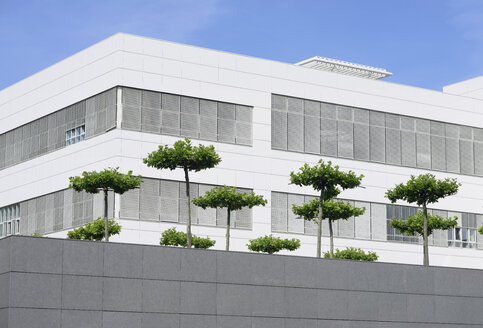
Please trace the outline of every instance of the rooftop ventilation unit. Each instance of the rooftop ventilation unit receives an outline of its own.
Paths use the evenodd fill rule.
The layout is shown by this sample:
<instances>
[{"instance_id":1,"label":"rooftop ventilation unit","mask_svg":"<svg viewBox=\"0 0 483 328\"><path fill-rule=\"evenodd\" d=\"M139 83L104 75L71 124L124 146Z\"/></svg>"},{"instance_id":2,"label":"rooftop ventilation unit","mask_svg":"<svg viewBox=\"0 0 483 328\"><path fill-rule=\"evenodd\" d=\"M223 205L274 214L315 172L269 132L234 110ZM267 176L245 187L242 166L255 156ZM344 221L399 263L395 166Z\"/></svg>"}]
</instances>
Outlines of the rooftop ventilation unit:
<instances>
[{"instance_id":1,"label":"rooftop ventilation unit","mask_svg":"<svg viewBox=\"0 0 483 328\"><path fill-rule=\"evenodd\" d=\"M300 62L295 64L296 65L327 71L348 75L371 79L379 79L393 75L384 69L358 64L343 61L339 60L316 56Z\"/></svg>"}]
</instances>

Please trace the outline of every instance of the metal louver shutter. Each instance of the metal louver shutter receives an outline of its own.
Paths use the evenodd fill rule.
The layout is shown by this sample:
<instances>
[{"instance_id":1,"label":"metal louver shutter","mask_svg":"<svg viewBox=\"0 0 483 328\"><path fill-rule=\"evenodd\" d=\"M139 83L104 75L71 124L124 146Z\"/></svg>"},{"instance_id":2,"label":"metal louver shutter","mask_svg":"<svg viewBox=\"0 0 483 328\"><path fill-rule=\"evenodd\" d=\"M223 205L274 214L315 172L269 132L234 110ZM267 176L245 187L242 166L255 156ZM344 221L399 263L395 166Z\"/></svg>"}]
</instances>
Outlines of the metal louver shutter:
<instances>
[{"instance_id":1,"label":"metal louver shutter","mask_svg":"<svg viewBox=\"0 0 483 328\"><path fill-rule=\"evenodd\" d=\"M338 220L339 228L339 236L342 237L350 238L354 238L355 232L354 233L355 227L355 221L353 217L350 218L346 220Z\"/></svg>"},{"instance_id":2,"label":"metal louver shutter","mask_svg":"<svg viewBox=\"0 0 483 328\"><path fill-rule=\"evenodd\" d=\"M235 143L235 128L236 130L235 120L222 119L218 118L217 124L218 130L218 140L222 142Z\"/></svg>"},{"instance_id":3,"label":"metal louver shutter","mask_svg":"<svg viewBox=\"0 0 483 328\"><path fill-rule=\"evenodd\" d=\"M336 157L337 155L337 121L321 118L321 154Z\"/></svg>"},{"instance_id":4,"label":"metal louver shutter","mask_svg":"<svg viewBox=\"0 0 483 328\"><path fill-rule=\"evenodd\" d=\"M373 111L370 111L369 114L370 125L373 126L385 127L385 113Z\"/></svg>"},{"instance_id":5,"label":"metal louver shutter","mask_svg":"<svg viewBox=\"0 0 483 328\"><path fill-rule=\"evenodd\" d=\"M445 138L443 137L437 136L433 136L432 134L431 139L431 163L432 169L436 170L445 171L446 169Z\"/></svg>"},{"instance_id":6,"label":"metal louver shutter","mask_svg":"<svg viewBox=\"0 0 483 328\"><path fill-rule=\"evenodd\" d=\"M365 212L361 215L355 219L355 238L360 239L371 239L371 203L365 202L361 202L355 201L355 207L361 208L365 208Z\"/></svg>"},{"instance_id":7,"label":"metal louver shutter","mask_svg":"<svg viewBox=\"0 0 483 328\"><path fill-rule=\"evenodd\" d=\"M64 191L64 200L63 225L63 229L71 228L72 226L73 203L73 193L74 193L73 189L67 189L65 190Z\"/></svg>"},{"instance_id":8,"label":"metal louver shutter","mask_svg":"<svg viewBox=\"0 0 483 328\"><path fill-rule=\"evenodd\" d=\"M369 126L364 124L358 124L354 123L354 158L361 160L369 160Z\"/></svg>"},{"instance_id":9,"label":"metal louver shutter","mask_svg":"<svg viewBox=\"0 0 483 328\"><path fill-rule=\"evenodd\" d=\"M140 219L143 220L155 221L159 221L160 208L159 196L159 192L160 188L159 184L159 180L153 179L144 178L139 190L140 198Z\"/></svg>"},{"instance_id":10,"label":"metal louver shutter","mask_svg":"<svg viewBox=\"0 0 483 328\"><path fill-rule=\"evenodd\" d=\"M460 172L460 166L459 159L460 155L459 150L459 139L447 138L445 140L446 168L446 171L458 173Z\"/></svg>"},{"instance_id":11,"label":"metal louver shutter","mask_svg":"<svg viewBox=\"0 0 483 328\"><path fill-rule=\"evenodd\" d=\"M295 114L288 112L288 122L287 126L288 132L287 149L289 150L303 152L304 150L304 116L301 114Z\"/></svg>"},{"instance_id":12,"label":"metal louver shutter","mask_svg":"<svg viewBox=\"0 0 483 328\"><path fill-rule=\"evenodd\" d=\"M352 108L338 105L337 107L336 105L337 111L337 120L351 121L352 123L353 119L353 112Z\"/></svg>"},{"instance_id":13,"label":"metal louver shutter","mask_svg":"<svg viewBox=\"0 0 483 328\"><path fill-rule=\"evenodd\" d=\"M280 110L285 111L287 110L287 97L279 95L272 94L271 103L271 108Z\"/></svg>"},{"instance_id":14,"label":"metal louver shutter","mask_svg":"<svg viewBox=\"0 0 483 328\"><path fill-rule=\"evenodd\" d=\"M53 232L54 222L54 194L49 194L45 196L46 200L45 221L45 228L44 230L46 233Z\"/></svg>"},{"instance_id":15,"label":"metal louver shutter","mask_svg":"<svg viewBox=\"0 0 483 328\"><path fill-rule=\"evenodd\" d=\"M341 121L337 121L338 133L338 157L349 158L353 158L353 147L354 143L353 136L353 125L351 122Z\"/></svg>"},{"instance_id":16,"label":"metal louver shutter","mask_svg":"<svg viewBox=\"0 0 483 328\"><path fill-rule=\"evenodd\" d=\"M386 139L385 143L386 149L386 163L392 164L401 165L401 139L400 130L393 129L389 128L386 128Z\"/></svg>"},{"instance_id":17,"label":"metal louver shutter","mask_svg":"<svg viewBox=\"0 0 483 328\"><path fill-rule=\"evenodd\" d=\"M93 194L87 193L84 194L83 205L83 224L85 224L92 221L93 219Z\"/></svg>"},{"instance_id":18,"label":"metal louver shutter","mask_svg":"<svg viewBox=\"0 0 483 328\"><path fill-rule=\"evenodd\" d=\"M380 240L387 241L387 220L386 215L387 217L386 205L382 204L378 204L372 203L370 213L371 211L371 229L372 233L371 240Z\"/></svg>"},{"instance_id":19,"label":"metal louver shutter","mask_svg":"<svg viewBox=\"0 0 483 328\"><path fill-rule=\"evenodd\" d=\"M162 112L161 129L161 133L170 135L179 136L180 132L180 114L179 112L164 110L163 108Z\"/></svg>"},{"instance_id":20,"label":"metal louver shutter","mask_svg":"<svg viewBox=\"0 0 483 328\"><path fill-rule=\"evenodd\" d=\"M160 220L163 221L178 222L179 214L178 212L180 200L179 199L179 187L180 183L176 181L162 180L160 182L160 192L159 190L160 198Z\"/></svg>"},{"instance_id":21,"label":"metal louver shutter","mask_svg":"<svg viewBox=\"0 0 483 328\"><path fill-rule=\"evenodd\" d=\"M272 110L271 115L271 144L273 149L287 150L287 113L278 111Z\"/></svg>"},{"instance_id":22,"label":"metal louver shutter","mask_svg":"<svg viewBox=\"0 0 483 328\"><path fill-rule=\"evenodd\" d=\"M36 199L32 199L28 201L28 235L29 235L36 232L36 211L37 213L36 204Z\"/></svg>"},{"instance_id":23,"label":"metal louver shutter","mask_svg":"<svg viewBox=\"0 0 483 328\"><path fill-rule=\"evenodd\" d=\"M219 227L226 227L227 223L227 208L217 208L216 211L216 226ZM236 219L236 212L231 211L231 222L230 227L234 227L234 219Z\"/></svg>"},{"instance_id":24,"label":"metal louver shutter","mask_svg":"<svg viewBox=\"0 0 483 328\"><path fill-rule=\"evenodd\" d=\"M107 121L107 109L105 108L101 108L103 109L96 108L96 124L94 132L97 135L104 133L106 131Z\"/></svg>"},{"instance_id":25,"label":"metal louver shutter","mask_svg":"<svg viewBox=\"0 0 483 328\"><path fill-rule=\"evenodd\" d=\"M181 96L180 100L181 106L181 112L184 113L193 114L197 115L200 114L200 104L199 99L190 97Z\"/></svg>"},{"instance_id":26,"label":"metal louver shutter","mask_svg":"<svg viewBox=\"0 0 483 328\"><path fill-rule=\"evenodd\" d=\"M425 119L415 119L416 125L416 132L420 132L422 133L429 134L430 132L430 121Z\"/></svg>"},{"instance_id":27,"label":"metal louver shutter","mask_svg":"<svg viewBox=\"0 0 483 328\"><path fill-rule=\"evenodd\" d=\"M250 208L245 207L245 208L232 213L235 214L236 212L236 215L232 221L234 222L234 227L238 228L247 229L251 229L252 225L252 214L253 210ZM241 188L237 188L237 192L240 193L249 193L253 190L249 189Z\"/></svg>"},{"instance_id":28,"label":"metal louver shutter","mask_svg":"<svg viewBox=\"0 0 483 328\"><path fill-rule=\"evenodd\" d=\"M64 204L64 191L59 191L54 194L54 219L53 230L54 232L61 231L63 227Z\"/></svg>"},{"instance_id":29,"label":"metal louver shutter","mask_svg":"<svg viewBox=\"0 0 483 328\"><path fill-rule=\"evenodd\" d=\"M431 167L430 143L430 136L427 134L416 133L417 159L417 167L419 168L423 168L430 169ZM419 122L420 120L416 121Z\"/></svg>"},{"instance_id":30,"label":"metal louver shutter","mask_svg":"<svg viewBox=\"0 0 483 328\"><path fill-rule=\"evenodd\" d=\"M471 127L463 126L459 126L459 137L462 139L472 140L472 129Z\"/></svg>"},{"instance_id":31,"label":"metal louver shutter","mask_svg":"<svg viewBox=\"0 0 483 328\"><path fill-rule=\"evenodd\" d=\"M305 113L304 120L304 134L305 146L304 150L308 153L320 154L320 103L314 101L304 100L304 109Z\"/></svg>"},{"instance_id":32,"label":"metal louver shutter","mask_svg":"<svg viewBox=\"0 0 483 328\"><path fill-rule=\"evenodd\" d=\"M218 104L217 117L222 119L231 120L235 120L235 105L230 103L218 102Z\"/></svg>"},{"instance_id":33,"label":"metal louver shutter","mask_svg":"<svg viewBox=\"0 0 483 328\"><path fill-rule=\"evenodd\" d=\"M84 192L78 192L74 191L73 196L73 212L72 225L74 226L78 226L83 224L84 223L83 216L83 198Z\"/></svg>"},{"instance_id":34,"label":"metal louver shutter","mask_svg":"<svg viewBox=\"0 0 483 328\"><path fill-rule=\"evenodd\" d=\"M45 195L40 197L36 198L36 203L35 224L35 232L42 234L45 232L45 217L46 203L46 199Z\"/></svg>"},{"instance_id":35,"label":"metal louver shutter","mask_svg":"<svg viewBox=\"0 0 483 328\"><path fill-rule=\"evenodd\" d=\"M401 129L414 132L413 131L415 130L415 122L414 118L406 117L405 116L401 116Z\"/></svg>"},{"instance_id":36,"label":"metal louver shutter","mask_svg":"<svg viewBox=\"0 0 483 328\"><path fill-rule=\"evenodd\" d=\"M336 110L336 106L333 104L325 103L321 103L321 117L323 122L323 119L327 119L336 120L337 113Z\"/></svg>"},{"instance_id":37,"label":"metal louver shutter","mask_svg":"<svg viewBox=\"0 0 483 328\"><path fill-rule=\"evenodd\" d=\"M474 168L473 147L473 141L461 140L459 145L460 149L460 157L461 173L466 174L474 174Z\"/></svg>"},{"instance_id":38,"label":"metal louver shutter","mask_svg":"<svg viewBox=\"0 0 483 328\"><path fill-rule=\"evenodd\" d=\"M385 163L385 128L376 126L370 126L370 161L380 162Z\"/></svg>"},{"instance_id":39,"label":"metal louver shutter","mask_svg":"<svg viewBox=\"0 0 483 328\"><path fill-rule=\"evenodd\" d=\"M287 219L288 225L288 232L299 233L304 233L305 229L304 219L294 214L292 210L292 205L294 204L298 206L302 205L304 202L304 195L288 194L288 206L287 210L288 214L288 221Z\"/></svg>"},{"instance_id":40,"label":"metal louver shutter","mask_svg":"<svg viewBox=\"0 0 483 328\"><path fill-rule=\"evenodd\" d=\"M199 138L200 130L200 118L199 114L198 114L181 113L181 131L180 135L184 137L197 138Z\"/></svg>"},{"instance_id":41,"label":"metal louver shutter","mask_svg":"<svg viewBox=\"0 0 483 328\"><path fill-rule=\"evenodd\" d=\"M86 115L85 122L86 134L86 138L90 138L90 137L94 136L94 133L96 121L96 115L95 100L93 97L85 100L86 106ZM62 118L60 118L62 110L61 112L57 112L57 123L58 133L62 133L59 128L62 124L63 126ZM62 135L64 139L64 145L65 143L65 131L63 131ZM123 128L124 126L124 112L123 114ZM60 142L60 137L58 134L58 142ZM59 144L56 145L59 146Z\"/></svg>"},{"instance_id":42,"label":"metal louver shutter","mask_svg":"<svg viewBox=\"0 0 483 328\"><path fill-rule=\"evenodd\" d=\"M287 109L289 113L293 113L302 114L304 113L304 103L303 99L290 97L287 97Z\"/></svg>"},{"instance_id":43,"label":"metal louver shutter","mask_svg":"<svg viewBox=\"0 0 483 328\"><path fill-rule=\"evenodd\" d=\"M139 200L139 189L133 189L126 192L120 196L120 217L123 218L135 219L139 219L139 214L140 209Z\"/></svg>"},{"instance_id":44,"label":"metal louver shutter","mask_svg":"<svg viewBox=\"0 0 483 328\"><path fill-rule=\"evenodd\" d=\"M143 91L142 96L141 119L141 130L143 131L157 133L159 134L161 131L161 93L157 92L147 91Z\"/></svg>"},{"instance_id":45,"label":"metal louver shutter","mask_svg":"<svg viewBox=\"0 0 483 328\"><path fill-rule=\"evenodd\" d=\"M104 194L102 193L98 193L93 195L93 218L96 219L100 217L104 217Z\"/></svg>"},{"instance_id":46,"label":"metal louver shutter","mask_svg":"<svg viewBox=\"0 0 483 328\"><path fill-rule=\"evenodd\" d=\"M474 142L473 144L474 148L474 164L475 162L474 168L475 174L479 176L483 176L483 143L478 142Z\"/></svg>"},{"instance_id":47,"label":"metal louver shutter","mask_svg":"<svg viewBox=\"0 0 483 328\"><path fill-rule=\"evenodd\" d=\"M48 143L47 147L48 151L51 151L56 149L57 139L57 132L56 117L56 113L55 113L48 115ZM26 131L24 128L24 141L28 138L30 137L30 130L28 136L25 133ZM24 157L27 158L29 157Z\"/></svg>"},{"instance_id":48,"label":"metal louver shutter","mask_svg":"<svg viewBox=\"0 0 483 328\"><path fill-rule=\"evenodd\" d=\"M414 132L401 131L401 145L402 161L402 165L412 167L416 167L416 136Z\"/></svg>"},{"instance_id":49,"label":"metal louver shutter","mask_svg":"<svg viewBox=\"0 0 483 328\"><path fill-rule=\"evenodd\" d=\"M354 109L354 122L368 125L369 123L369 111L365 109L355 108Z\"/></svg>"},{"instance_id":50,"label":"metal louver shutter","mask_svg":"<svg viewBox=\"0 0 483 328\"><path fill-rule=\"evenodd\" d=\"M136 89L123 87L122 90L122 101L123 105L128 105L136 107L141 107L141 102L142 94L140 90Z\"/></svg>"},{"instance_id":51,"label":"metal louver shutter","mask_svg":"<svg viewBox=\"0 0 483 328\"><path fill-rule=\"evenodd\" d=\"M6 145L6 141L5 134L0 134L0 169L5 167L5 157Z\"/></svg>"},{"instance_id":52,"label":"metal louver shutter","mask_svg":"<svg viewBox=\"0 0 483 328\"><path fill-rule=\"evenodd\" d=\"M217 141L217 103L213 101L205 100L200 100L200 138L208 140Z\"/></svg>"},{"instance_id":53,"label":"metal louver shutter","mask_svg":"<svg viewBox=\"0 0 483 328\"><path fill-rule=\"evenodd\" d=\"M252 124L238 121L236 121L236 142L237 144L246 145L251 145L252 143Z\"/></svg>"},{"instance_id":54,"label":"metal louver shutter","mask_svg":"<svg viewBox=\"0 0 483 328\"><path fill-rule=\"evenodd\" d=\"M288 203L288 195L285 193L271 192L271 232L287 232L287 225Z\"/></svg>"},{"instance_id":55,"label":"metal louver shutter","mask_svg":"<svg viewBox=\"0 0 483 328\"><path fill-rule=\"evenodd\" d=\"M23 235L28 235L28 201L25 201L20 203L20 234Z\"/></svg>"},{"instance_id":56,"label":"metal louver shutter","mask_svg":"<svg viewBox=\"0 0 483 328\"><path fill-rule=\"evenodd\" d=\"M203 209L199 207L198 210L198 223L201 225L216 226L216 209L212 208L208 208L204 210ZM207 191L211 190L214 186L210 185L200 184L199 187L199 194L200 196L204 196Z\"/></svg>"},{"instance_id":57,"label":"metal louver shutter","mask_svg":"<svg viewBox=\"0 0 483 328\"><path fill-rule=\"evenodd\" d=\"M400 116L396 114L392 114L386 113L386 121L385 119L386 128L394 129L399 130L400 128Z\"/></svg>"},{"instance_id":58,"label":"metal louver shutter","mask_svg":"<svg viewBox=\"0 0 483 328\"><path fill-rule=\"evenodd\" d=\"M306 220L304 220L304 233L310 235L317 235L318 227L317 223L315 221L311 220L312 221ZM308 195L304 196L304 203L308 203L315 199L317 199L317 197L311 196L306 196Z\"/></svg>"}]
</instances>

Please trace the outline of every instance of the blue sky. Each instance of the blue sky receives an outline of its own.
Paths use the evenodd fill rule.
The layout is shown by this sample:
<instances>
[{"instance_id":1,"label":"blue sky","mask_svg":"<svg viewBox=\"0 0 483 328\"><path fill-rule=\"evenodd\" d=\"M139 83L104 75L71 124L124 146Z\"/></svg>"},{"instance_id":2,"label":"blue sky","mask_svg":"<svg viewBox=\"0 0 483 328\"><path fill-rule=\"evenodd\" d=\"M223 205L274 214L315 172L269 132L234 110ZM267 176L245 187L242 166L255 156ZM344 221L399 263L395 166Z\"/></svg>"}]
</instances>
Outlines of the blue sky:
<instances>
[{"instance_id":1,"label":"blue sky","mask_svg":"<svg viewBox=\"0 0 483 328\"><path fill-rule=\"evenodd\" d=\"M439 90L445 85L483 75L483 0L320 0L316 1L250 0L80 0L76 1L56 0L0 0L0 90L33 74L117 32L123 32L292 63L317 55L385 68L394 74L388 81Z\"/></svg>"}]
</instances>

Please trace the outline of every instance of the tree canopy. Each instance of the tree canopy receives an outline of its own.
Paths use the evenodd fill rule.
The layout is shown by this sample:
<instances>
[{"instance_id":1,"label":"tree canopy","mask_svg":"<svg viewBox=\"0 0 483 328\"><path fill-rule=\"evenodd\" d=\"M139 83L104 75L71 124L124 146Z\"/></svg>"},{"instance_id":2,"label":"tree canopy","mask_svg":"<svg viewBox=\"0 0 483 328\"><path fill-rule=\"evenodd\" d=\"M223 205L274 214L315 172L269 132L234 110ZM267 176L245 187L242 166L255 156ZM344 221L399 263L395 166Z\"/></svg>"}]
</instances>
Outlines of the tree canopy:
<instances>
[{"instance_id":1,"label":"tree canopy","mask_svg":"<svg viewBox=\"0 0 483 328\"><path fill-rule=\"evenodd\" d=\"M193 146L190 139L186 138L183 140L179 140L174 143L173 148L166 145L158 147L158 150L149 153L147 158L143 158L143 162L149 167L153 167L157 169L166 169L173 170L177 168L182 168L185 176L187 219L186 223L187 229L187 246L189 249L192 245L191 222L191 201L189 175L190 170L196 172L214 167L220 163L221 159L215 150L213 145L207 146L201 145L197 146Z\"/></svg>"},{"instance_id":2,"label":"tree canopy","mask_svg":"<svg viewBox=\"0 0 483 328\"><path fill-rule=\"evenodd\" d=\"M79 192L84 191L95 194L102 190L113 190L115 193L122 194L131 189L138 187L142 181L141 176L133 176L131 170L126 174L118 172L118 168L109 168L99 172L95 171L88 172L84 171L81 176L69 177L70 183L69 187Z\"/></svg>"},{"instance_id":3,"label":"tree canopy","mask_svg":"<svg viewBox=\"0 0 483 328\"><path fill-rule=\"evenodd\" d=\"M342 190L354 188L360 185L363 175L357 175L352 171L345 172L341 171L337 165L333 166L329 160L326 164L322 159L316 165L311 166L306 163L297 173L293 172L290 173L290 179L291 183L300 186L310 186L315 190L319 191L320 193L318 204L318 222L317 239L317 257L321 257L321 249L322 221L324 216L323 201L332 199L338 195ZM333 257L333 244L332 221L329 219L330 241L330 253Z\"/></svg>"},{"instance_id":4,"label":"tree canopy","mask_svg":"<svg viewBox=\"0 0 483 328\"><path fill-rule=\"evenodd\" d=\"M353 247L348 247L344 250L342 250L336 249L336 250L334 254L334 258L339 259L355 260L362 261L370 261L368 262L376 261L379 259L378 255L374 252L369 251L368 253L364 252L362 249ZM330 258L330 252L324 252L324 258Z\"/></svg>"},{"instance_id":5,"label":"tree canopy","mask_svg":"<svg viewBox=\"0 0 483 328\"><path fill-rule=\"evenodd\" d=\"M256 195L253 191L249 193L240 193L233 187L229 187L225 185L225 186L216 187L208 191L202 196L193 199L194 204L204 209L209 208L227 208L226 241L226 250L229 250L230 232L230 215L231 211L236 211L246 207L251 208L255 206L265 206L267 202L261 195Z\"/></svg>"},{"instance_id":6,"label":"tree canopy","mask_svg":"<svg viewBox=\"0 0 483 328\"><path fill-rule=\"evenodd\" d=\"M160 240L160 245L167 246L176 246L187 247L187 237L186 233L176 230L176 228L172 228L164 231ZM215 245L216 241L212 240L208 237L205 238L194 235L192 236L193 248L207 249Z\"/></svg>"},{"instance_id":7,"label":"tree canopy","mask_svg":"<svg viewBox=\"0 0 483 328\"><path fill-rule=\"evenodd\" d=\"M365 213L365 209L363 206L362 208L354 207L348 202L331 200L325 200L323 203L323 219L328 219L332 221L341 220L339 219L346 220L352 217L356 217L361 215ZM299 205L292 204L292 209L293 213L301 217L305 220L312 221L318 221L319 213L319 199L314 199L309 202Z\"/></svg>"},{"instance_id":8,"label":"tree canopy","mask_svg":"<svg viewBox=\"0 0 483 328\"><path fill-rule=\"evenodd\" d=\"M169 147L168 145L160 145L157 150L148 154L148 157L143 159L143 161L147 166L156 168L157 169L168 169L173 170L177 168L181 168L197 172L205 169L212 168L219 164L221 160L213 145L207 146L201 145L197 146L193 146L190 139L186 138L183 140L179 140L174 143L173 147Z\"/></svg>"},{"instance_id":9,"label":"tree canopy","mask_svg":"<svg viewBox=\"0 0 483 328\"><path fill-rule=\"evenodd\" d=\"M409 180L405 183L398 184L394 188L387 191L386 196L393 204L398 200L403 200L409 203L415 203L420 206L438 202L439 199L456 194L461 184L457 182L457 180L453 178L447 178L443 180L437 180L433 174L428 173L426 174L422 174L416 177L412 174Z\"/></svg>"},{"instance_id":10,"label":"tree canopy","mask_svg":"<svg viewBox=\"0 0 483 328\"><path fill-rule=\"evenodd\" d=\"M398 230L402 233L406 233L407 235L414 236L415 234L424 235L424 215L423 211L419 210L415 215L411 216L406 220L393 218L388 225ZM457 217L444 218L440 216L436 216L428 214L428 219L427 230L428 236L432 234L434 230L447 230L457 226Z\"/></svg>"},{"instance_id":11,"label":"tree canopy","mask_svg":"<svg viewBox=\"0 0 483 328\"><path fill-rule=\"evenodd\" d=\"M261 237L255 239L249 240L249 243L247 245L248 249L255 252L261 252L271 254L276 253L284 249L291 251L297 250L300 246L300 240L295 238L289 239L282 239L279 237L274 237L271 233L270 235Z\"/></svg>"},{"instance_id":12,"label":"tree canopy","mask_svg":"<svg viewBox=\"0 0 483 328\"><path fill-rule=\"evenodd\" d=\"M193 199L194 204L204 209L209 208L228 208L228 210L233 211L239 210L246 207L251 208L255 206L265 206L267 202L261 195L256 195L253 191L249 193L242 193L237 191L235 187L230 187L225 185L225 186L216 187L208 191L202 196Z\"/></svg>"},{"instance_id":13,"label":"tree canopy","mask_svg":"<svg viewBox=\"0 0 483 328\"><path fill-rule=\"evenodd\" d=\"M422 233L423 239L423 264L427 266L429 265L428 225L428 219L427 204L435 203L440 199L456 194L461 184L455 179L447 178L439 181L433 174L428 173L426 174L422 174L416 177L413 174L407 182L396 185L395 188L387 190L386 196L393 204L398 200L403 200L409 203L415 203L423 208L423 229ZM417 223L417 215L412 221ZM402 223L400 225L401 229L406 228Z\"/></svg>"},{"instance_id":14,"label":"tree canopy","mask_svg":"<svg viewBox=\"0 0 483 328\"><path fill-rule=\"evenodd\" d=\"M333 166L331 160L326 163L322 160L319 160L318 164L314 166L309 166L307 163L302 166L297 173L293 172L290 173L290 179L291 183L300 186L310 186L315 190L324 192L324 199L331 199L337 196L341 191L339 187L343 189L351 189L360 185L363 175L357 175L352 171L344 172L340 170L338 165Z\"/></svg>"},{"instance_id":15,"label":"tree canopy","mask_svg":"<svg viewBox=\"0 0 483 328\"><path fill-rule=\"evenodd\" d=\"M90 240L97 241L101 241L105 236L105 226L103 218L99 218L67 233L68 239ZM121 230L121 226L113 220L108 220L108 235L110 236L119 234Z\"/></svg>"}]
</instances>

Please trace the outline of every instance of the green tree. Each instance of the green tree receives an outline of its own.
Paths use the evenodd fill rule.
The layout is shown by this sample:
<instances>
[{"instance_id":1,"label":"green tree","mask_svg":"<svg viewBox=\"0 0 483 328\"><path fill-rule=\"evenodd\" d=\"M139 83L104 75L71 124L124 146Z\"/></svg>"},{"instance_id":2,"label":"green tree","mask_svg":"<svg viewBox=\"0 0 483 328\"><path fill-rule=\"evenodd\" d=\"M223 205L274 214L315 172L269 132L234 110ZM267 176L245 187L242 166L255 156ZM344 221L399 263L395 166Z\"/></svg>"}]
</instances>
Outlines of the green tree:
<instances>
[{"instance_id":1,"label":"green tree","mask_svg":"<svg viewBox=\"0 0 483 328\"><path fill-rule=\"evenodd\" d=\"M256 195L253 191L249 193L238 193L235 187L222 186L220 187L216 187L206 192L204 196L193 199L194 204L204 209L209 208L227 208L226 241L226 250L229 251L230 238L231 212L239 210L246 207L251 208L255 206L265 206L267 202L261 195Z\"/></svg>"},{"instance_id":2,"label":"green tree","mask_svg":"<svg viewBox=\"0 0 483 328\"><path fill-rule=\"evenodd\" d=\"M300 168L298 173L290 172L290 182L299 186L310 186L315 190L320 192L319 201L318 219L317 248L317 257L321 258L321 240L323 213L323 201L332 199L338 195L341 191L341 189L351 189L360 185L363 175L357 176L353 171L344 172L339 170L339 166L333 166L330 161L326 163L322 160L319 160L318 164L312 167L307 164ZM333 254L333 249L332 238L331 240L331 249L330 253ZM332 234L332 228L329 224L330 233Z\"/></svg>"},{"instance_id":3,"label":"green tree","mask_svg":"<svg viewBox=\"0 0 483 328\"><path fill-rule=\"evenodd\" d=\"M301 217L305 220L314 221L320 229L322 223L321 220L328 219L330 246L329 254L334 257L333 233L332 222L339 220L346 220L352 217L357 217L365 213L365 208L354 207L348 202L329 200L324 200L322 206L322 216L319 215L319 211L320 203L318 198L298 206L294 204L292 206L293 213Z\"/></svg>"},{"instance_id":4,"label":"green tree","mask_svg":"<svg viewBox=\"0 0 483 328\"><path fill-rule=\"evenodd\" d=\"M159 146L157 150L149 154L143 161L147 166L159 169L166 169L173 170L177 168L183 169L185 177L186 191L186 203L188 216L187 219L187 246L189 249L192 245L191 237L191 207L189 173L191 171L197 172L214 167L220 163L221 159L212 145L208 146L201 145L197 146L193 146L190 139L186 138L183 140L179 140L174 143L173 147L166 146Z\"/></svg>"},{"instance_id":5,"label":"green tree","mask_svg":"<svg viewBox=\"0 0 483 328\"><path fill-rule=\"evenodd\" d=\"M406 233L408 235L413 236L417 234L424 236L424 212L420 210L413 216L411 216L406 220L393 218L388 225L398 230L402 233ZM428 237L432 234L434 230L447 230L457 226L457 217L452 217L444 218L440 216L435 216L428 214L427 223L427 233Z\"/></svg>"},{"instance_id":6,"label":"green tree","mask_svg":"<svg viewBox=\"0 0 483 328\"><path fill-rule=\"evenodd\" d=\"M101 241L105 236L105 219L100 217L92 222L90 222L78 228L68 232L67 235L68 239L88 240ZM108 220L108 236L116 235L120 233L122 227L114 220Z\"/></svg>"},{"instance_id":7,"label":"green tree","mask_svg":"<svg viewBox=\"0 0 483 328\"><path fill-rule=\"evenodd\" d=\"M104 195L104 220L105 241L109 242L108 225L108 193L111 189L115 193L122 194L129 190L139 187L142 180L140 176L133 176L131 170L126 174L118 172L118 168L109 168L99 172L95 171L87 172L83 172L81 176L69 177L70 183L69 188L71 188L78 192L84 191L88 193L96 194L102 191Z\"/></svg>"},{"instance_id":8,"label":"green tree","mask_svg":"<svg viewBox=\"0 0 483 328\"><path fill-rule=\"evenodd\" d=\"M187 247L187 236L185 232L177 231L175 227L163 231L160 241L160 245L167 246L178 246ZM216 241L212 240L208 237L204 238L196 236L197 235L192 235L192 242L194 248L207 249L215 245Z\"/></svg>"},{"instance_id":9,"label":"green tree","mask_svg":"<svg viewBox=\"0 0 483 328\"><path fill-rule=\"evenodd\" d=\"M270 235L261 237L255 239L249 240L249 243L247 245L248 249L255 252L261 252L271 254L276 253L284 249L291 251L297 250L300 246L300 240L295 238L291 239L282 239L279 237L274 237L271 233Z\"/></svg>"},{"instance_id":10,"label":"green tree","mask_svg":"<svg viewBox=\"0 0 483 328\"><path fill-rule=\"evenodd\" d=\"M378 255L374 252L369 251L368 253L365 253L362 249L353 247L348 247L344 250L342 250L336 249L336 250L334 254L334 258L339 259L343 259L363 261L370 261L370 262L379 260L378 259ZM324 258L330 258L330 252L324 252Z\"/></svg>"},{"instance_id":11,"label":"green tree","mask_svg":"<svg viewBox=\"0 0 483 328\"><path fill-rule=\"evenodd\" d=\"M456 179L447 178L443 180L437 180L433 174L428 173L426 174L422 174L417 177L411 176L407 182L396 185L395 188L391 189L386 192L386 196L393 204L398 200L403 200L409 203L415 203L423 209L423 229L422 233L423 237L423 247L424 259L423 264L428 267L429 263L428 234L428 216L427 205L429 204L438 202L439 200L448 196L456 194L460 185Z\"/></svg>"},{"instance_id":12,"label":"green tree","mask_svg":"<svg viewBox=\"0 0 483 328\"><path fill-rule=\"evenodd\" d=\"M480 234L483 234L483 226L479 228L478 231Z\"/></svg>"}]
</instances>

